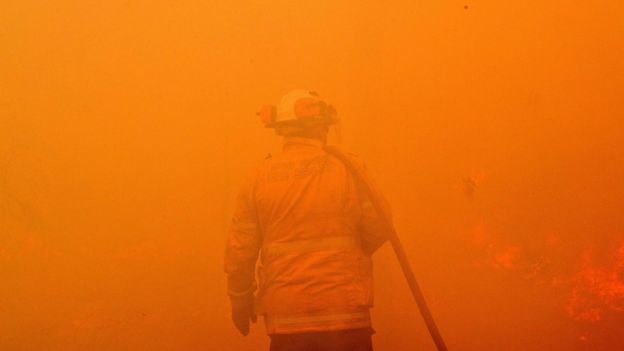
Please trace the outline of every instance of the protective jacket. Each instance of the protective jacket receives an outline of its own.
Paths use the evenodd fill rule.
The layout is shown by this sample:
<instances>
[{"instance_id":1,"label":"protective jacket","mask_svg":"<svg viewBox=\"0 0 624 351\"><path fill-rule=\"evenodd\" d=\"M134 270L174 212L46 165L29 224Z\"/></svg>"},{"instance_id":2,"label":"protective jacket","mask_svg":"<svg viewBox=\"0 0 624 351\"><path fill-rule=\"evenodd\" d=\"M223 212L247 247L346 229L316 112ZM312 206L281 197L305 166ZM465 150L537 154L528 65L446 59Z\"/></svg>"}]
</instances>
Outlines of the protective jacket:
<instances>
[{"instance_id":1,"label":"protective jacket","mask_svg":"<svg viewBox=\"0 0 624 351\"><path fill-rule=\"evenodd\" d=\"M316 331L328 331L370 327L369 309L373 303L373 284L371 255L388 237L379 216L350 173L340 161L324 151L322 143L318 140L296 137L286 137L282 153L267 159L248 177L239 194L228 238L225 261L225 270L228 276L228 292L233 299L256 291L256 313L264 316L268 334L298 333ZM351 155L361 169L365 169L362 162L355 156Z\"/></svg>"}]
</instances>

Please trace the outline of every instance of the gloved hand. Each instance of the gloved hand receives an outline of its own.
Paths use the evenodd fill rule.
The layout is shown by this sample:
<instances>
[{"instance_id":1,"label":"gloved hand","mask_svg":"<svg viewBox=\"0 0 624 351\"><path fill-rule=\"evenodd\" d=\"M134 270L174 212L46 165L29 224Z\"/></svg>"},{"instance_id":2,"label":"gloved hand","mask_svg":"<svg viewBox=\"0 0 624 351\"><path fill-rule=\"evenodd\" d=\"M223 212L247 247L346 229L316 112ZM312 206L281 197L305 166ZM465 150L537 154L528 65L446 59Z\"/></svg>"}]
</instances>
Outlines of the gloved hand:
<instances>
[{"instance_id":1,"label":"gloved hand","mask_svg":"<svg viewBox=\"0 0 624 351\"><path fill-rule=\"evenodd\" d=\"M232 320L234 324L241 334L244 336L248 335L249 331L250 321L254 323L258 320L257 319L254 309L254 298L253 294L248 295L248 296L232 298L231 300L232 310Z\"/></svg>"}]
</instances>

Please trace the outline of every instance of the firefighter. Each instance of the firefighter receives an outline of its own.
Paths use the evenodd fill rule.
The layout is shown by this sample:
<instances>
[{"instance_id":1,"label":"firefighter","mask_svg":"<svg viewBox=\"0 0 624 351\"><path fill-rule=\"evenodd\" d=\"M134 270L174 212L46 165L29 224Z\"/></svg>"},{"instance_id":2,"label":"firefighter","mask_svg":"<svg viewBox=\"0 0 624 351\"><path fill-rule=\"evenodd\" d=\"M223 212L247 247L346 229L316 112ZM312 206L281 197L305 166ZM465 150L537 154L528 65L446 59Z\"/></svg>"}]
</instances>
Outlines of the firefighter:
<instances>
[{"instance_id":1,"label":"firefighter","mask_svg":"<svg viewBox=\"0 0 624 351\"><path fill-rule=\"evenodd\" d=\"M270 351L306 350L372 351L371 337L373 333L369 311L373 303L372 255L389 237L379 215L353 176L341 161L324 151L329 126L337 122L335 110L315 93L305 90L294 90L284 96L276 107L264 106L260 113L263 123L285 139L281 153L267 159L252 172L243 185L238 196L226 246L225 269L234 325L243 336L249 333L250 322L256 322L256 315L262 315L271 341ZM353 162L365 169L361 159L349 154Z\"/></svg>"}]
</instances>

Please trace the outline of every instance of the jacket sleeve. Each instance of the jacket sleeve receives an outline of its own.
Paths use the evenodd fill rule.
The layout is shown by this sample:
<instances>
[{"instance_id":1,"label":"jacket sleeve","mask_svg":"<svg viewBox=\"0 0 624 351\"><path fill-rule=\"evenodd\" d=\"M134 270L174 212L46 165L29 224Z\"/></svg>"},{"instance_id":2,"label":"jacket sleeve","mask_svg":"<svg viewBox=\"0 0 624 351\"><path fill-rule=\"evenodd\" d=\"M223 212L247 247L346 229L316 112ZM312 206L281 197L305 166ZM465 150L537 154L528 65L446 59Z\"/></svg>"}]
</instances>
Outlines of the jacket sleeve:
<instances>
[{"instance_id":1,"label":"jacket sleeve","mask_svg":"<svg viewBox=\"0 0 624 351\"><path fill-rule=\"evenodd\" d=\"M372 188L375 193L378 204L374 204L375 199L372 198L366 190L364 185L356 182L356 184L361 212L361 217L359 223L359 231L363 250L367 255L371 255L390 238L390 231L393 230L391 207L370 175L364 162L359 159L355 159L354 163L367 184ZM377 206L381 209L382 214L377 210Z\"/></svg>"},{"instance_id":2,"label":"jacket sleeve","mask_svg":"<svg viewBox=\"0 0 624 351\"><path fill-rule=\"evenodd\" d=\"M252 175L245 183L241 189L237 198L233 217L231 222L226 245L224 268L227 275L227 282L228 294L233 301L237 298L246 298L256 290L255 271L255 266L261 244L260 234L254 198L254 178Z\"/></svg>"}]
</instances>

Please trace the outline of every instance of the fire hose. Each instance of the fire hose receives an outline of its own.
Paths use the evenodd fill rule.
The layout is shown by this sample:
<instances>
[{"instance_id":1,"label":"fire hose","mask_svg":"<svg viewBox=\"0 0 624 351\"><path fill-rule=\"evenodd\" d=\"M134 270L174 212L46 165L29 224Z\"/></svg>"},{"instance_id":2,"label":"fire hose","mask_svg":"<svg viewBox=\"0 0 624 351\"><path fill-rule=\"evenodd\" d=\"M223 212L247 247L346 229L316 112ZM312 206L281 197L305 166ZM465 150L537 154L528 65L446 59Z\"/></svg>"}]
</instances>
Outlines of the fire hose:
<instances>
[{"instance_id":1,"label":"fire hose","mask_svg":"<svg viewBox=\"0 0 624 351\"><path fill-rule=\"evenodd\" d=\"M336 146L325 146L325 151L329 154L340 160L353 175L357 183L361 185L363 189L368 195L373 206L380 215L389 235L389 240L393 248L410 289L430 334L436 346L438 351L447 351L447 348L430 311L423 294L412 270L407 255L394 227L393 223L389 215L384 209L382 205L383 201L380 193L370 180L365 175L362 169L357 165Z\"/></svg>"}]
</instances>

